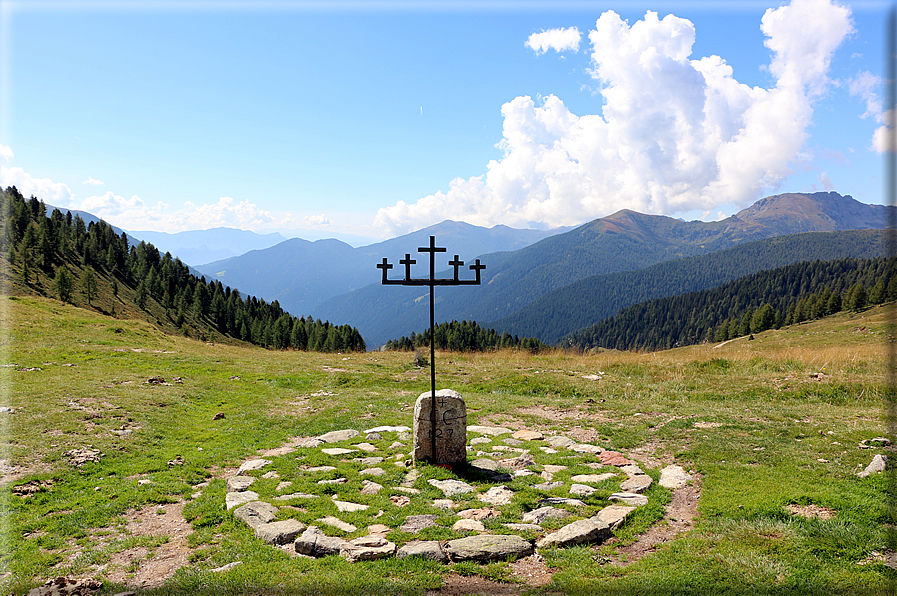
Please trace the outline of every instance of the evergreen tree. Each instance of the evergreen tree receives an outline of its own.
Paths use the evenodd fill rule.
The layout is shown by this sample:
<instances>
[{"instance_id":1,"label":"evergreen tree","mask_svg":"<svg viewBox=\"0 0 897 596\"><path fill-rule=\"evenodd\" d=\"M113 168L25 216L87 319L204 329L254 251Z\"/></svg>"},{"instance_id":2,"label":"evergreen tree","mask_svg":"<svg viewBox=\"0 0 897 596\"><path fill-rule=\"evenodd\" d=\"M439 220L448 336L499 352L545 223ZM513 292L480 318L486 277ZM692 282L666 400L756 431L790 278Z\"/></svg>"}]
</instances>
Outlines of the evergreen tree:
<instances>
[{"instance_id":1,"label":"evergreen tree","mask_svg":"<svg viewBox=\"0 0 897 596\"><path fill-rule=\"evenodd\" d=\"M67 303L71 302L73 286L73 279L71 274L65 266L60 266L57 270L54 280L54 284L58 298L62 301Z\"/></svg>"},{"instance_id":2,"label":"evergreen tree","mask_svg":"<svg viewBox=\"0 0 897 596\"><path fill-rule=\"evenodd\" d=\"M91 305L91 299L97 295L98 288L96 276L92 268L88 266L83 269L81 277L81 289L85 296L89 305Z\"/></svg>"}]
</instances>

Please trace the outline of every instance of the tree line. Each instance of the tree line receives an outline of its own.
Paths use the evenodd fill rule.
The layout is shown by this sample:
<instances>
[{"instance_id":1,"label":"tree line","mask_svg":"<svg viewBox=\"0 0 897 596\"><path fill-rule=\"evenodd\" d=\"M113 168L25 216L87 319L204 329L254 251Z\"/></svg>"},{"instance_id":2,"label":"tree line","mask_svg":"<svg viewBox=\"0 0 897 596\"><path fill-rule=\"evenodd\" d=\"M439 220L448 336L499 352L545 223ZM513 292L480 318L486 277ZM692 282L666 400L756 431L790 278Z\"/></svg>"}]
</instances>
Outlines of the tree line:
<instances>
[{"instance_id":1,"label":"tree line","mask_svg":"<svg viewBox=\"0 0 897 596\"><path fill-rule=\"evenodd\" d=\"M845 259L804 262L758 273L727 283L717 288L643 302L620 310L617 315L566 336L560 345L584 350L598 347L625 350L655 350L710 341L722 341L819 318L845 310L858 312L871 305L897 300L897 259L880 257L869 259Z\"/></svg>"},{"instance_id":2,"label":"tree line","mask_svg":"<svg viewBox=\"0 0 897 596\"><path fill-rule=\"evenodd\" d=\"M474 321L454 321L437 324L434 335L436 349L463 352L473 352L490 351L500 349L517 349L526 350L534 353L545 350L548 346L536 338L520 338L516 335L512 336L507 332L500 334L493 329L484 328ZM391 339L385 344L384 349L394 351L410 351L423 347L430 347L430 332L429 327L424 333L418 334L413 331L409 337L402 336L398 339Z\"/></svg>"},{"instance_id":3,"label":"tree line","mask_svg":"<svg viewBox=\"0 0 897 596\"><path fill-rule=\"evenodd\" d=\"M119 234L103 220L86 224L80 216L54 209L48 216L45 204L32 195L27 201L15 187L0 189L0 253L13 268L22 284L40 293L49 293L36 283L40 275L51 280L51 293L64 302L72 302L78 288L90 306L99 291L101 282L109 284L113 296L121 300L125 291L139 310L159 312L175 327L185 332L192 328L216 333L264 347L330 352L366 350L365 342L357 329L348 325L336 325L317 319L293 316L283 310L276 300L269 303L254 296L243 297L239 291L193 274L187 265L167 252L163 255L150 243L131 244L125 232Z\"/></svg>"}]
</instances>

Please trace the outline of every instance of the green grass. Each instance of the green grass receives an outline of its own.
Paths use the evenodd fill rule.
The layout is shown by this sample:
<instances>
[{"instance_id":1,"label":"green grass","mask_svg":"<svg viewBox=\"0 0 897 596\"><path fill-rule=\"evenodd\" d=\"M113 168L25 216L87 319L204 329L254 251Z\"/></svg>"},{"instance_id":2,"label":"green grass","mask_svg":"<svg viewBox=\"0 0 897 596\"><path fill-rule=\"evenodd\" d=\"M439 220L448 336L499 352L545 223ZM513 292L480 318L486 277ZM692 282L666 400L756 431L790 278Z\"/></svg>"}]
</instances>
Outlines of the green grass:
<instances>
[{"instance_id":1,"label":"green grass","mask_svg":"<svg viewBox=\"0 0 897 596\"><path fill-rule=\"evenodd\" d=\"M163 334L149 323L113 319L51 300L5 297L4 363L17 365L0 369L4 403L17 411L0 415L0 455L18 476L0 490L0 592L20 594L60 573L93 575L106 580L105 594L123 588L109 579L113 573L134 574L141 563L117 563L116 555L130 549L145 549L148 558L170 538L128 534L124 521L133 511L184 501L183 517L191 524L189 563L152 594L422 594L441 585L445 573L476 575L502 582L517 582L509 563L440 565L423 560L389 560L349 564L337 557L298 559L262 544L222 506L225 490L222 471L296 436L310 436L337 429L410 423L414 399L429 386L428 370L414 367L412 353L310 354L206 343ZM629 566L610 564L614 549L631 544L661 519L671 493L655 484L648 492L650 499L615 532L614 546L549 549L543 553L555 573L553 582L533 593L596 594L883 594L897 579L894 570L872 560L872 553L895 549L887 503L887 476L855 477L877 451L858 449L860 440L888 434L883 405L885 309L877 309L757 335L755 341L737 340L719 348L695 346L664 352L636 354L605 351L590 355L503 353L487 354L437 354L438 385L458 389L468 404L468 423L522 425L552 433L585 433L598 445L679 464L698 473L701 495L694 528ZM360 529L347 537L363 536L368 523L401 524L407 515L438 513L438 526L412 536L394 529L390 540L453 538L454 513L433 509L432 500L443 495L425 481L452 476L446 469L424 465L407 508L392 507L387 494L359 496L358 462L340 463L337 473L303 474L299 465L332 465L333 460L309 449L293 457L278 457L252 487L265 498L276 496L277 479L260 479L271 468L294 483L287 492L317 492L316 481L348 470L349 483L331 488L332 493L385 512L375 521L367 514L339 514ZM512 504L500 508L507 518L519 517L537 498L563 492L532 489L540 477L526 477ZM555 479L596 472L581 463L598 459L561 453L550 458L533 446L536 462L569 464ZM335 512L331 503L294 501L280 513L308 523ZM63 453L90 445L104 454L100 462L73 469ZM801 518L783 509L789 504L816 505L837 511L831 520ZM619 483L612 479L586 500L592 513L604 505ZM31 481L50 481L52 486L25 499L10 490ZM394 486L405 473L388 459L380 465L388 474L373 481ZM243 563L226 573L210 570L235 560ZM490 531L505 532L498 519L486 521ZM371 441L383 452L395 438ZM166 378L168 385L146 384L153 375ZM641 466L657 479L660 467ZM472 495L457 500L481 506ZM582 378L603 371L599 382ZM545 523L549 530L566 522Z\"/></svg>"}]
</instances>

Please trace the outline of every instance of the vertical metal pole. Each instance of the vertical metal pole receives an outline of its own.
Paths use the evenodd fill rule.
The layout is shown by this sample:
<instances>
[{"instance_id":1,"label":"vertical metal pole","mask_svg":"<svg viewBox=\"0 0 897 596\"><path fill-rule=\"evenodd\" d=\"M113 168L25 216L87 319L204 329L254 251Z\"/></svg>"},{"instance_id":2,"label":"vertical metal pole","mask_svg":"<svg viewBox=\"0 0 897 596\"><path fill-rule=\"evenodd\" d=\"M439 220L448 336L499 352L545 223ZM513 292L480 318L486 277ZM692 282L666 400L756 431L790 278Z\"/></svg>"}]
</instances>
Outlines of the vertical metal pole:
<instances>
[{"instance_id":1,"label":"vertical metal pole","mask_svg":"<svg viewBox=\"0 0 897 596\"><path fill-rule=\"evenodd\" d=\"M437 426L435 375L435 302L434 298L435 280L435 250L430 252L430 353L431 383L431 408L430 412L431 434L431 449L433 464L438 463L436 434ZM431 237L431 247L435 247L435 237Z\"/></svg>"}]
</instances>

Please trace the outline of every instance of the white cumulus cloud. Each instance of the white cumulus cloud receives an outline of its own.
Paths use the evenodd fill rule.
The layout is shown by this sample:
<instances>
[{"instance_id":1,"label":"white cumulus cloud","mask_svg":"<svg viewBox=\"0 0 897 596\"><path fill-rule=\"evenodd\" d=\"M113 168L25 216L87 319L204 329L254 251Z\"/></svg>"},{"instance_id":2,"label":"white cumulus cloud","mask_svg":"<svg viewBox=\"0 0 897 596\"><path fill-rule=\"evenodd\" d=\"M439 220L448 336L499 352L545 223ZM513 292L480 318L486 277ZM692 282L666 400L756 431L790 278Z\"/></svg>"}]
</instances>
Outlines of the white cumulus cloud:
<instances>
[{"instance_id":1,"label":"white cumulus cloud","mask_svg":"<svg viewBox=\"0 0 897 596\"><path fill-rule=\"evenodd\" d=\"M555 28L532 34L525 43L525 46L530 48L538 55L546 52L551 49L557 52L571 51L578 52L581 39L581 34L577 27L571 27L569 28Z\"/></svg>"},{"instance_id":2,"label":"white cumulus cloud","mask_svg":"<svg viewBox=\"0 0 897 596\"><path fill-rule=\"evenodd\" d=\"M73 194L67 185L49 179L37 178L26 172L20 167L12 167L0 166L0 187L15 186L22 195L27 198L33 195L47 203L55 206L68 207Z\"/></svg>"},{"instance_id":3,"label":"white cumulus cloud","mask_svg":"<svg viewBox=\"0 0 897 596\"><path fill-rule=\"evenodd\" d=\"M759 24L770 52L769 72L776 78L772 88L751 87L735 80L732 68L720 56L690 57L696 34L694 23L670 14L662 18L650 11L632 26L611 10L601 14L588 37L591 45L591 76L599 82L603 105L600 114L575 115L553 94L537 104L530 96L518 97L503 105L503 158L489 162L484 176L452 180L447 192L437 192L410 204L403 202L379 210L374 225L388 233L404 233L451 217L480 225L573 225L625 208L653 214L713 209L725 204L745 205L766 191L775 189L806 157L802 151L813 113L813 101L829 86L828 68L836 48L853 30L849 8L826 0L793 0L790 5L766 11Z\"/></svg>"},{"instance_id":4,"label":"white cumulus cloud","mask_svg":"<svg viewBox=\"0 0 897 596\"><path fill-rule=\"evenodd\" d=\"M268 226L275 222L275 218L268 212L247 200L237 201L230 197L221 197L217 203L209 203L198 205L188 201L179 209L173 209L166 203L158 202L154 205L148 205L137 195L126 198L109 191L103 194L88 197L72 207L87 211L117 226L132 230L156 230L169 232L220 227L251 229Z\"/></svg>"},{"instance_id":5,"label":"white cumulus cloud","mask_svg":"<svg viewBox=\"0 0 897 596\"><path fill-rule=\"evenodd\" d=\"M95 186L100 185L104 185L104 182L97 180L92 177L89 176L88 179L83 181L82 184L93 185Z\"/></svg>"},{"instance_id":6,"label":"white cumulus cloud","mask_svg":"<svg viewBox=\"0 0 897 596\"><path fill-rule=\"evenodd\" d=\"M4 162L8 162L12 160L14 156L14 154L11 148L7 146L0 144L0 161Z\"/></svg>"},{"instance_id":7,"label":"white cumulus cloud","mask_svg":"<svg viewBox=\"0 0 897 596\"><path fill-rule=\"evenodd\" d=\"M323 214L318 214L316 215L306 216L302 218L302 223L313 226L324 226L331 225L331 222L327 216Z\"/></svg>"}]
</instances>

